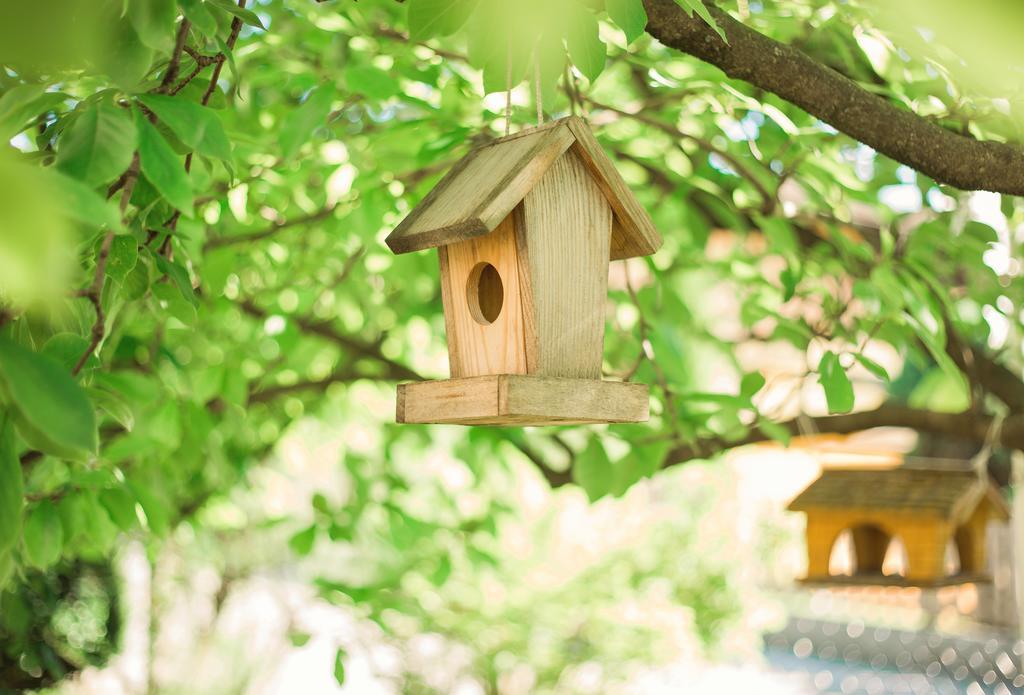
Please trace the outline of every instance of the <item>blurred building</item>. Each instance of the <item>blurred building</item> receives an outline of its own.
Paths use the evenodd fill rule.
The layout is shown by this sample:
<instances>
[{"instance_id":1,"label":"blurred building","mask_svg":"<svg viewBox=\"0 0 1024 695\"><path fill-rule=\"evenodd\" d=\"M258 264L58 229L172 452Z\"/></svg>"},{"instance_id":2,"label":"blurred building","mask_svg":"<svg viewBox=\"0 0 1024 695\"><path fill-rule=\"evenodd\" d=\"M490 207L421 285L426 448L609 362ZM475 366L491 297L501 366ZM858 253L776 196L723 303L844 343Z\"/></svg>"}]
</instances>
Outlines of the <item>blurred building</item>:
<instances>
[{"instance_id":1,"label":"blurred building","mask_svg":"<svg viewBox=\"0 0 1024 695\"><path fill-rule=\"evenodd\" d=\"M761 579L766 591L783 605L788 616L783 625L765 636L765 656L771 668L804 677L799 692L880 695L886 693L962 693L976 695L1024 692L1024 674L1014 578L1014 545L1005 490L989 478L980 479L969 460L914 457L901 453L912 447L913 435L892 431L857 434L849 438L807 436L788 449L761 447L735 454L733 463L752 508L779 505L783 525L792 530L795 549Z\"/></svg>"}]
</instances>

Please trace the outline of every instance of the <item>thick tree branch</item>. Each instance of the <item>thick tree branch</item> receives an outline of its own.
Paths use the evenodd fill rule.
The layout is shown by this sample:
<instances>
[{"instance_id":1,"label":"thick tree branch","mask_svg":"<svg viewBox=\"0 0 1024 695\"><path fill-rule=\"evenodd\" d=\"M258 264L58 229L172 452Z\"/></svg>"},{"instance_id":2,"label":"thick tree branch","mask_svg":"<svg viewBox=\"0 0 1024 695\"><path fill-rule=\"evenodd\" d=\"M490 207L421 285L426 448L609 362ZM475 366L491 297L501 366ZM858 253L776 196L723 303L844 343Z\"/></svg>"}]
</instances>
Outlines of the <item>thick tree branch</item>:
<instances>
[{"instance_id":1,"label":"thick tree branch","mask_svg":"<svg viewBox=\"0 0 1024 695\"><path fill-rule=\"evenodd\" d=\"M673 0L643 0L649 19L647 31L666 45L694 56L721 69L729 77L743 80L783 98L846 134L890 157L940 182L966 190L986 190L1024 196L1024 148L1006 143L978 141L943 128L870 92L797 49L769 38L738 22L725 12L706 2L712 14L729 39L728 45L696 14L691 17Z\"/></svg>"},{"instance_id":2,"label":"thick tree branch","mask_svg":"<svg viewBox=\"0 0 1024 695\"><path fill-rule=\"evenodd\" d=\"M993 417L973 412L945 413L916 409L894 404L885 404L876 409L843 415L796 419L781 424L793 437L801 435L801 426L808 426L821 434L849 434L877 427L902 427L933 434L957 437L983 444L992 426ZM681 464L697 458L706 458L730 449L766 441L767 437L757 429L752 429L746 437L732 442L717 438L705 439L691 445L677 446L667 454L663 467ZM999 440L994 444L1007 448L1024 449L1024 414L1015 414L1005 419L1000 430ZM540 468L542 474L554 488L573 483L571 470L555 471L537 461L538 457L530 457Z\"/></svg>"}]
</instances>

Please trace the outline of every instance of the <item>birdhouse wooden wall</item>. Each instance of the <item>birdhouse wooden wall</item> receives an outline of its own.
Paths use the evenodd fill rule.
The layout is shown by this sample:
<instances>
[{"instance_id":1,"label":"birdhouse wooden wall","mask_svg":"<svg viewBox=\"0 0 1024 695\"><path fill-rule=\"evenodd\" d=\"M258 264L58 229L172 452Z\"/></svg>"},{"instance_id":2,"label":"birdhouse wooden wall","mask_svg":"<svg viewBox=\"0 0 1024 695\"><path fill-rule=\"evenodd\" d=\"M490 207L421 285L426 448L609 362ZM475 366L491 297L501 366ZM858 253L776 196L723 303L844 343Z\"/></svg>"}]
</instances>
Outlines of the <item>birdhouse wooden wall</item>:
<instances>
[{"instance_id":1,"label":"birdhouse wooden wall","mask_svg":"<svg viewBox=\"0 0 1024 695\"><path fill-rule=\"evenodd\" d=\"M396 417L399 422L522 425L645 421L649 414L647 386L601 379L608 261L653 253L662 242L649 217L602 150L583 120L572 117L485 143L460 160L386 240L396 254L433 248L438 249L451 379L399 385Z\"/></svg>"},{"instance_id":2,"label":"birdhouse wooden wall","mask_svg":"<svg viewBox=\"0 0 1024 695\"><path fill-rule=\"evenodd\" d=\"M441 279L452 378L496 374L530 374L555 377L599 379L601 374L609 249L612 227L612 210L577 154L571 148L559 157L519 205L489 234L439 248Z\"/></svg>"},{"instance_id":3,"label":"birdhouse wooden wall","mask_svg":"<svg viewBox=\"0 0 1024 695\"><path fill-rule=\"evenodd\" d=\"M977 580L986 576L986 525L993 519L1009 519L1009 510L1001 494L989 481L979 478L973 470L952 470L903 467L889 470L827 470L789 504L789 510L806 512L807 579L811 581L867 581L871 583L903 583L925 586ZM842 580L830 573L830 562L837 540L844 531L850 531L857 572L852 580ZM892 542L898 537L905 551L905 577L883 577L882 566ZM951 572L947 557L951 548L959 559L959 571Z\"/></svg>"}]
</instances>

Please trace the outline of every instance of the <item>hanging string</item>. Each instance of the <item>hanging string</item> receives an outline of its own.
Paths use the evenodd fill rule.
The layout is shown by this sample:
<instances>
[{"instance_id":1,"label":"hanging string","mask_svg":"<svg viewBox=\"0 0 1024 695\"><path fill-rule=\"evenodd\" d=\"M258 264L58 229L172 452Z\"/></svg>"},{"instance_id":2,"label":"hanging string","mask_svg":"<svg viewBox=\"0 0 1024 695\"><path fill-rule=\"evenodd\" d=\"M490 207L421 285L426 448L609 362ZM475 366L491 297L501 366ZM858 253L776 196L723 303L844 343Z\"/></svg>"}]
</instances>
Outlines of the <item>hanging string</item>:
<instances>
[{"instance_id":1,"label":"hanging string","mask_svg":"<svg viewBox=\"0 0 1024 695\"><path fill-rule=\"evenodd\" d=\"M506 97L505 120L505 136L510 135L511 108L512 100L512 47L510 38L508 44L506 60Z\"/></svg>"},{"instance_id":2,"label":"hanging string","mask_svg":"<svg viewBox=\"0 0 1024 695\"><path fill-rule=\"evenodd\" d=\"M534 56L534 73L535 99L537 115L537 124L539 128L543 124L543 105L542 100L541 77L539 55L539 50L535 47Z\"/></svg>"}]
</instances>

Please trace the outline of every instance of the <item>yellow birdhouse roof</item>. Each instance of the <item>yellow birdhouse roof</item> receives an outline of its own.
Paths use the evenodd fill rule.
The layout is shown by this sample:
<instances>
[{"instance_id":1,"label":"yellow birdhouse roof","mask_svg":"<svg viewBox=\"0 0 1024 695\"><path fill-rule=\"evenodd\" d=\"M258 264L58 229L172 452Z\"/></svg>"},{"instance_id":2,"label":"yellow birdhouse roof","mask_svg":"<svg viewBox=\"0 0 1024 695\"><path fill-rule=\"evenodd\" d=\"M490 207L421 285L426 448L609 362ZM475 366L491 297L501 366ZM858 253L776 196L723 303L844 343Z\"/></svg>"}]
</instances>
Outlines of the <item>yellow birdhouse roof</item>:
<instances>
[{"instance_id":1,"label":"yellow birdhouse roof","mask_svg":"<svg viewBox=\"0 0 1024 695\"><path fill-rule=\"evenodd\" d=\"M488 234L500 224L536 185L555 161L571 148L582 160L613 211L613 222L610 255L612 260L652 254L661 246L662 241L648 214L636 199L594 137L585 121L577 117L570 117L492 141L473 150L451 170L387 238L386 242L394 253L399 254L443 246Z\"/></svg>"},{"instance_id":2,"label":"yellow birdhouse roof","mask_svg":"<svg viewBox=\"0 0 1024 695\"><path fill-rule=\"evenodd\" d=\"M827 470L788 505L790 511L807 511L829 509L850 509L888 511L916 511L952 519L961 519L970 515L985 498L991 503L993 516L1002 519L1009 519L1008 506L1002 495L989 480L980 480L972 470L933 470L910 468L897 468L886 470Z\"/></svg>"}]
</instances>

